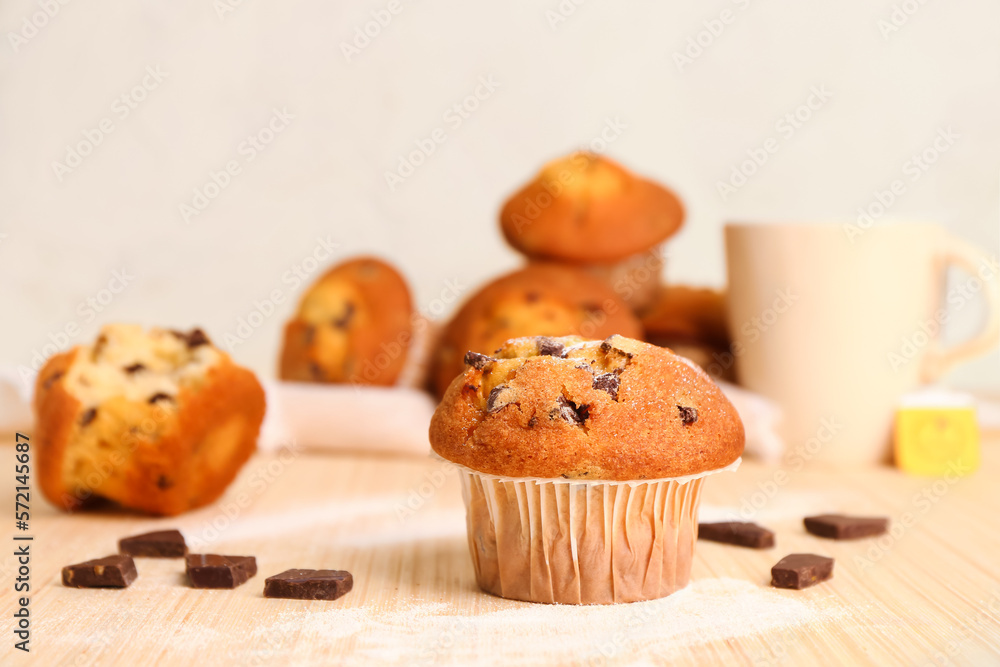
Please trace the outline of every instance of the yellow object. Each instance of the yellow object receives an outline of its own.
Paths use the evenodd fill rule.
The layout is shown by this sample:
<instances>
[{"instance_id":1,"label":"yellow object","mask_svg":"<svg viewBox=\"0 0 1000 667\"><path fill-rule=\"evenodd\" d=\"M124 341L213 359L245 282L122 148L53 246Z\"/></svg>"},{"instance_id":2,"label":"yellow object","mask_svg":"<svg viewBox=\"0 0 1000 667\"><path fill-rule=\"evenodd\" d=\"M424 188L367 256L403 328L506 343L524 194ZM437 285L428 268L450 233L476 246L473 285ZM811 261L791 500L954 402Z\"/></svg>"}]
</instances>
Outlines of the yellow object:
<instances>
[{"instance_id":1,"label":"yellow object","mask_svg":"<svg viewBox=\"0 0 1000 667\"><path fill-rule=\"evenodd\" d=\"M975 471L980 465L980 436L974 407L970 406L932 407L916 406L899 408L896 415L894 438L895 462L900 469L911 474L934 476L961 476Z\"/></svg>"}]
</instances>

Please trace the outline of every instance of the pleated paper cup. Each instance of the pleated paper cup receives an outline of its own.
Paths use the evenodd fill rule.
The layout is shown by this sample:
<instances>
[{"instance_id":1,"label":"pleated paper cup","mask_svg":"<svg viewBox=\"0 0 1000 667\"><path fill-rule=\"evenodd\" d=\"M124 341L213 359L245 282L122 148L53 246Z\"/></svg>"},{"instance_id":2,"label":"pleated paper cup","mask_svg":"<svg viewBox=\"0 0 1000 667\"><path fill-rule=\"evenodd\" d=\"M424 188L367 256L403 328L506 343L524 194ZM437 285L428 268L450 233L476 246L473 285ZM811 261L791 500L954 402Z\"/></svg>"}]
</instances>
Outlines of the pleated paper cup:
<instances>
[{"instance_id":1,"label":"pleated paper cup","mask_svg":"<svg viewBox=\"0 0 1000 667\"><path fill-rule=\"evenodd\" d=\"M485 591L501 597L534 602L573 604L606 604L662 598L688 585L697 531L697 513L702 485L707 475L737 469L740 459L725 468L684 477L624 482L505 477L483 474L458 465L467 512L468 540L479 586Z\"/></svg>"}]
</instances>

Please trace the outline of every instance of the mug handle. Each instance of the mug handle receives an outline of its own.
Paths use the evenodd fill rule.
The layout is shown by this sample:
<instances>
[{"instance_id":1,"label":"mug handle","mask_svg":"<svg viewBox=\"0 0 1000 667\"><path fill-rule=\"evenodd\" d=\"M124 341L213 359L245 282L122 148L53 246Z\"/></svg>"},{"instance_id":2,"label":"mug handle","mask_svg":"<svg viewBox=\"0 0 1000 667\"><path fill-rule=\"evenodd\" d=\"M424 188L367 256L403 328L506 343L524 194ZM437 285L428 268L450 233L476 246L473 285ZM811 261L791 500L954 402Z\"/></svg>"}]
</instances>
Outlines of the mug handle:
<instances>
[{"instance_id":1,"label":"mug handle","mask_svg":"<svg viewBox=\"0 0 1000 667\"><path fill-rule=\"evenodd\" d=\"M981 280L983 284L981 292L986 301L987 311L987 320L982 330L972 338L946 349L937 344L928 351L924 358L921 370L921 379L925 384L936 380L958 363L984 354L1000 343L1000 273L991 259L983 252L971 244L953 236L944 234L942 240L944 247L939 256L940 264L937 270L943 270L952 265ZM991 275L985 277L979 274L982 266L990 267Z\"/></svg>"}]
</instances>

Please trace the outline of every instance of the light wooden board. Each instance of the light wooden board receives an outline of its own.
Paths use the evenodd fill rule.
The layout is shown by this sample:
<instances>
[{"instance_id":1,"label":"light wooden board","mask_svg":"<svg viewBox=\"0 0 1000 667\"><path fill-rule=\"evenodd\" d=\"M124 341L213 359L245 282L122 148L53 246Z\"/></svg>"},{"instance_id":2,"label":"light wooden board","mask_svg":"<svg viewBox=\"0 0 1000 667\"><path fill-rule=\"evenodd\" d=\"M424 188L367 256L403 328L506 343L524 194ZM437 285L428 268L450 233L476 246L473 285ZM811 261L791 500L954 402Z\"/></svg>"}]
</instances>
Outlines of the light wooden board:
<instances>
[{"instance_id":1,"label":"light wooden board","mask_svg":"<svg viewBox=\"0 0 1000 667\"><path fill-rule=\"evenodd\" d=\"M708 479L703 500L705 519L737 511L745 501L761 506L753 518L776 530L778 547L760 552L699 541L690 588L662 601L609 607L564 607L511 602L487 595L477 590L465 539L464 512L456 473L429 459L299 453L254 458L220 504L170 521L118 513L71 515L59 513L32 495L31 656L13 650L13 547L4 549L0 664L116 665L259 664L664 664L1000 664L1000 433L984 442L984 469L953 484L905 476L887 468L844 473L773 468L747 462L738 472ZM199 591L186 588L181 561L139 560L139 579L126 591L65 589L58 580L61 566L115 552L118 537L175 525L204 551L257 556L260 574L235 591ZM348 569L355 575L355 591L335 603L263 599L263 578L291 567ZM803 532L801 516L826 510L893 517L896 537L856 542L822 541ZM812 551L837 558L834 580L805 591L778 591L768 586L770 568L783 554ZM8 466L1 505L13 512L13 465ZM12 546L13 515L3 539ZM914 518L909 528L901 525L907 511ZM14 455L9 446L0 450L9 462Z\"/></svg>"}]
</instances>

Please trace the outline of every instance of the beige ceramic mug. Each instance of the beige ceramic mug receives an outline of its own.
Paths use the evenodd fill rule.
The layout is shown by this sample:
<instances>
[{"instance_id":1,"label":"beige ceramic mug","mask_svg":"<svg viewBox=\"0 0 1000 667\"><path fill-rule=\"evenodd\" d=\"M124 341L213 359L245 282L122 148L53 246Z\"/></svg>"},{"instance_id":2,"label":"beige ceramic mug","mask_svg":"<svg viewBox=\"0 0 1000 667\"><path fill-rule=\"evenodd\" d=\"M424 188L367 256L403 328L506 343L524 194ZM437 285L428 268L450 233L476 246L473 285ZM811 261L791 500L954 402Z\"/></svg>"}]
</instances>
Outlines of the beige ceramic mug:
<instances>
[{"instance_id":1,"label":"beige ceramic mug","mask_svg":"<svg viewBox=\"0 0 1000 667\"><path fill-rule=\"evenodd\" d=\"M725 230L728 276L728 313L734 338L733 353L739 383L779 402L783 412L782 432L788 450L808 460L839 465L873 464L888 461L894 408L901 395L938 378L958 362L983 354L1000 342L1000 269L997 260L931 223L888 223L861 231L841 224L729 224ZM977 336L952 348L942 348L938 334L947 319L976 298L987 299L988 319ZM966 275L948 289L947 267L958 266Z\"/></svg>"}]
</instances>

